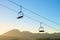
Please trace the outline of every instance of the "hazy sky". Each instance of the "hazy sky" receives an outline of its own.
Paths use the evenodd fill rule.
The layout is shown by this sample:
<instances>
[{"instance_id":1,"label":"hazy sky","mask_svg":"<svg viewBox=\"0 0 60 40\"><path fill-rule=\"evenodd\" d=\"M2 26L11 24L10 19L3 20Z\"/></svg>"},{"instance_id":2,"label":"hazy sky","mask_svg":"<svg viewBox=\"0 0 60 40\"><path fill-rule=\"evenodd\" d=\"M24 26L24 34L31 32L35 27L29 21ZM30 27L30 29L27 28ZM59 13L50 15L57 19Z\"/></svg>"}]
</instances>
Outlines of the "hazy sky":
<instances>
[{"instance_id":1,"label":"hazy sky","mask_svg":"<svg viewBox=\"0 0 60 40\"><path fill-rule=\"evenodd\" d=\"M44 28L45 32L51 32L49 33L54 32L59 32L60 31L59 28L60 30L60 25L56 25L56 24L51 22L47 20L32 13L24 9L23 8L24 17L21 19L17 19L15 18L19 15L17 15L18 13L20 8L18 8L20 7L12 3L7 0L0 0L0 34L1 34L9 30L14 29L19 29L20 31L24 31L37 32L39 31L40 23L30 19L31 18L26 17L27 15L28 16L34 19L42 22L43 23L48 24L46 25L42 24ZM60 0L12 0L10 1L16 2L16 3L21 5L28 9L29 9L37 13L38 14L43 16L58 23L60 24ZM11 10L8 9L8 8L1 6L4 5L12 9L18 11L16 12L15 12ZM47 26L48 25L50 26ZM55 28L57 29L54 29ZM25 16L25 15L26 15L26 16Z\"/></svg>"}]
</instances>

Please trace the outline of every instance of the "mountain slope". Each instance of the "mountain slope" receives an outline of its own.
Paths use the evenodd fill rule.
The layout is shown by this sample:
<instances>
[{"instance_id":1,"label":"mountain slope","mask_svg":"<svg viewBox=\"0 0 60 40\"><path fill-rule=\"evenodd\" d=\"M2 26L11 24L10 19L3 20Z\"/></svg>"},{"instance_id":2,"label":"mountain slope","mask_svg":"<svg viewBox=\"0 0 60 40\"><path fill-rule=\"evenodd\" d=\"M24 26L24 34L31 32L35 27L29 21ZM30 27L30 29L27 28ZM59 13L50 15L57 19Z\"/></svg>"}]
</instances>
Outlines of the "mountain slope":
<instances>
[{"instance_id":1,"label":"mountain slope","mask_svg":"<svg viewBox=\"0 0 60 40\"><path fill-rule=\"evenodd\" d=\"M21 40L32 40L32 36L29 35L32 33L28 32L21 32L17 29L12 29L14 30L11 30L7 32L0 36L0 40L12 40L10 39L14 40L18 40L16 39Z\"/></svg>"},{"instance_id":2,"label":"mountain slope","mask_svg":"<svg viewBox=\"0 0 60 40\"><path fill-rule=\"evenodd\" d=\"M2 36L21 36L22 33L17 29L12 29L14 30L11 30L3 34Z\"/></svg>"}]
</instances>

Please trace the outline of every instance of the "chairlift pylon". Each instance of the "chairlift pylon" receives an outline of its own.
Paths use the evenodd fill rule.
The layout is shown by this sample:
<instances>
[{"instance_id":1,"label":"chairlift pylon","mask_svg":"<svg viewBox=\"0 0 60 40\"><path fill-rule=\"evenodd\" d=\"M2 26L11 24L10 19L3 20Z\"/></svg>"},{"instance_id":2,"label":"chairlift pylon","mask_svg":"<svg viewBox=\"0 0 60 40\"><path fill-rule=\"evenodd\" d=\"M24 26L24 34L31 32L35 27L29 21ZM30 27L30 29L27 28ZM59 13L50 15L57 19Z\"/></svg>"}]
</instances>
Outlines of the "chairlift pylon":
<instances>
[{"instance_id":1,"label":"chairlift pylon","mask_svg":"<svg viewBox=\"0 0 60 40\"><path fill-rule=\"evenodd\" d=\"M17 19L23 18L22 6L20 6L20 12L19 10L18 15Z\"/></svg>"},{"instance_id":2,"label":"chairlift pylon","mask_svg":"<svg viewBox=\"0 0 60 40\"><path fill-rule=\"evenodd\" d=\"M42 24L40 21L40 25L39 32L44 32L44 29L41 24Z\"/></svg>"}]
</instances>

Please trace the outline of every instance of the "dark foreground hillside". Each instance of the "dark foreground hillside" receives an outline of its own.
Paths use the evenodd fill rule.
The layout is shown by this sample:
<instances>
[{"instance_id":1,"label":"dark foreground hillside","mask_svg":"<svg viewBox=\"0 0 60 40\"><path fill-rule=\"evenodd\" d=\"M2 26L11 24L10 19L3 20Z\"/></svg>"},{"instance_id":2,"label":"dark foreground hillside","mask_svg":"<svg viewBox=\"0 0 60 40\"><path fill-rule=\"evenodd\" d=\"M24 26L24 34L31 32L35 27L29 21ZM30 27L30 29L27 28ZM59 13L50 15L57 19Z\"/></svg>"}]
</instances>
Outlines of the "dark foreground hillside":
<instances>
[{"instance_id":1,"label":"dark foreground hillside","mask_svg":"<svg viewBox=\"0 0 60 40\"><path fill-rule=\"evenodd\" d=\"M60 39L51 39L48 38L44 39L35 39L38 40L60 40Z\"/></svg>"},{"instance_id":2,"label":"dark foreground hillside","mask_svg":"<svg viewBox=\"0 0 60 40\"><path fill-rule=\"evenodd\" d=\"M60 40L60 33L54 33L52 34L44 33L40 34L42 33L31 33L27 31L21 32L19 30L15 29L12 30L7 32L0 36L0 40Z\"/></svg>"}]
</instances>

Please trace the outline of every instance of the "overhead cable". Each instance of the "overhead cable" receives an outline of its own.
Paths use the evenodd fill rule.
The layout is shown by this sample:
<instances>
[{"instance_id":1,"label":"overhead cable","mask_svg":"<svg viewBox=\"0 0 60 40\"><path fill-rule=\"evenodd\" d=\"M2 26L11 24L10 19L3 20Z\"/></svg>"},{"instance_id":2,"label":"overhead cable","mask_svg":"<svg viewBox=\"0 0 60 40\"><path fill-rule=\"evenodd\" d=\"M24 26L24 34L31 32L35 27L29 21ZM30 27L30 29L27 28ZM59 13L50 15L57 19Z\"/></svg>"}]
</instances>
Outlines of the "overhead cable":
<instances>
[{"instance_id":1,"label":"overhead cable","mask_svg":"<svg viewBox=\"0 0 60 40\"><path fill-rule=\"evenodd\" d=\"M18 6L22 6L22 8L23 8L28 11L33 13L34 14L43 18L49 21L50 22L51 22L57 25L60 25L60 24L54 21L49 19L46 17L40 15L36 13L31 10L28 9L24 7L23 6L16 3L10 0L7 0L10 2Z\"/></svg>"},{"instance_id":2,"label":"overhead cable","mask_svg":"<svg viewBox=\"0 0 60 40\"><path fill-rule=\"evenodd\" d=\"M0 4L0 6L2 6L14 12L19 13L17 11L8 7L4 5ZM30 17L25 15L25 16L34 21L40 23L42 21L39 21ZM49 27L58 31L60 31L60 30L59 30L56 28L48 25L44 23L43 24Z\"/></svg>"}]
</instances>

